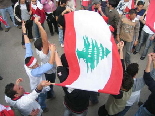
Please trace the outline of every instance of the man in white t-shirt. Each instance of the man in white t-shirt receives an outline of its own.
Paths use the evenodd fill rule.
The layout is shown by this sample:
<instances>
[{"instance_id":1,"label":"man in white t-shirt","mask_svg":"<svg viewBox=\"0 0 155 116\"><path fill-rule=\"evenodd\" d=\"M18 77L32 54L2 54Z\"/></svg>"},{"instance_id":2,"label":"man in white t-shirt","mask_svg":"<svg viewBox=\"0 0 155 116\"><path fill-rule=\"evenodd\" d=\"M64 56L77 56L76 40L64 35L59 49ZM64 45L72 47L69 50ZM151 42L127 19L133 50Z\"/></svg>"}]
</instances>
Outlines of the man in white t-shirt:
<instances>
[{"instance_id":1,"label":"man in white t-shirt","mask_svg":"<svg viewBox=\"0 0 155 116\"><path fill-rule=\"evenodd\" d=\"M22 115L26 116L31 115L32 115L32 111L34 115L32 116L41 116L42 112L41 106L39 104L36 100L36 99L41 92L43 88L43 87L51 85L51 83L47 81L41 81L41 82L31 93L25 92L25 91L23 87L18 84L24 80L22 78L18 78L20 79L17 79L15 84L13 83L7 84L5 88L5 94L6 94L5 98L6 102L10 104L12 106L18 109Z\"/></svg>"},{"instance_id":2,"label":"man in white t-shirt","mask_svg":"<svg viewBox=\"0 0 155 116\"><path fill-rule=\"evenodd\" d=\"M147 25L144 25L143 29L142 30L140 37L139 43L137 47L136 45L136 50L132 53L134 54L138 53L140 50L143 43L145 42L145 47L142 54L140 58L142 60L144 60L147 54L149 49L153 42L154 36L155 38L155 33L152 31L151 30ZM146 17L145 19L142 17L141 16L140 21L144 24L146 24L145 23Z\"/></svg>"},{"instance_id":3,"label":"man in white t-shirt","mask_svg":"<svg viewBox=\"0 0 155 116\"><path fill-rule=\"evenodd\" d=\"M34 20L39 29L41 35L41 39L37 39L34 43L34 45L36 49L37 54L41 60L41 65L45 64L49 61L51 54L50 50L49 52L49 48L48 46L49 44L46 32L39 21L39 17L36 17L35 20ZM51 83L55 83L56 73L55 75L56 71L56 67L57 66L53 65L53 68L46 72L45 75L46 80L50 81ZM47 99L55 98L55 94L53 90L53 85L51 85L50 88L51 88L47 93Z\"/></svg>"},{"instance_id":4,"label":"man in white t-shirt","mask_svg":"<svg viewBox=\"0 0 155 116\"><path fill-rule=\"evenodd\" d=\"M51 52L51 55L48 62L40 66L38 63L36 58L34 57L33 56L32 47L31 49L31 44L28 37L27 36L26 31L25 24L23 21L22 28L25 41L26 52L25 59L25 63L24 67L28 76L30 80L30 84L31 90L34 90L37 86L42 80L46 80L44 74L45 73L52 69L53 67L55 51L55 45L49 44L48 46ZM47 109L45 101L46 99L46 94L48 90L49 92L50 88L51 87L44 87L43 90L40 95L39 95L37 100L39 104L40 104L43 111L43 112L47 112L48 111L48 107Z\"/></svg>"}]
</instances>

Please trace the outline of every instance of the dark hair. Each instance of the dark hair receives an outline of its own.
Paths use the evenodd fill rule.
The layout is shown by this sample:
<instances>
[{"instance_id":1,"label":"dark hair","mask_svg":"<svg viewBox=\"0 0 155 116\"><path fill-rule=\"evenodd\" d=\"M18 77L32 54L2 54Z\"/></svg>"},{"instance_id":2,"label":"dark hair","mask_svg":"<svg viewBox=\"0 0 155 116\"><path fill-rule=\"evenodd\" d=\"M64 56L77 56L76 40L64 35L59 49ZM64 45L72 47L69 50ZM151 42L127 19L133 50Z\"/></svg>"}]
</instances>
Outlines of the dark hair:
<instances>
[{"instance_id":1,"label":"dark hair","mask_svg":"<svg viewBox=\"0 0 155 116\"><path fill-rule=\"evenodd\" d=\"M60 0L61 5L62 4L66 4L67 2L67 0Z\"/></svg>"},{"instance_id":2,"label":"dark hair","mask_svg":"<svg viewBox=\"0 0 155 116\"><path fill-rule=\"evenodd\" d=\"M112 0L108 0L110 6L111 5L113 7L118 7L116 5L116 1Z\"/></svg>"},{"instance_id":3,"label":"dark hair","mask_svg":"<svg viewBox=\"0 0 155 116\"><path fill-rule=\"evenodd\" d=\"M122 83L123 90L124 88L127 92L128 91L132 88L134 82L133 79L129 74L125 73L124 72Z\"/></svg>"},{"instance_id":4,"label":"dark hair","mask_svg":"<svg viewBox=\"0 0 155 116\"><path fill-rule=\"evenodd\" d=\"M138 14L137 13L135 9L131 9L129 12L130 15L134 14Z\"/></svg>"},{"instance_id":5,"label":"dark hair","mask_svg":"<svg viewBox=\"0 0 155 116\"><path fill-rule=\"evenodd\" d=\"M37 39L34 43L35 48L39 50L40 52L42 47L43 47L42 40L41 39Z\"/></svg>"},{"instance_id":6,"label":"dark hair","mask_svg":"<svg viewBox=\"0 0 155 116\"><path fill-rule=\"evenodd\" d=\"M142 5L144 6L145 3L142 1L138 1L137 4L137 6Z\"/></svg>"},{"instance_id":7,"label":"dark hair","mask_svg":"<svg viewBox=\"0 0 155 116\"><path fill-rule=\"evenodd\" d=\"M8 84L5 86L5 94L6 96L11 98L11 99L15 98L14 95L18 93L17 92L13 90L14 86L14 84L12 83Z\"/></svg>"},{"instance_id":8,"label":"dark hair","mask_svg":"<svg viewBox=\"0 0 155 116\"><path fill-rule=\"evenodd\" d=\"M29 63L29 62L31 58L32 57L27 57L25 60L25 64Z\"/></svg>"},{"instance_id":9,"label":"dark hair","mask_svg":"<svg viewBox=\"0 0 155 116\"><path fill-rule=\"evenodd\" d=\"M138 73L139 69L139 65L136 63L132 63L130 64L129 64L126 70L127 73L133 77Z\"/></svg>"}]
</instances>

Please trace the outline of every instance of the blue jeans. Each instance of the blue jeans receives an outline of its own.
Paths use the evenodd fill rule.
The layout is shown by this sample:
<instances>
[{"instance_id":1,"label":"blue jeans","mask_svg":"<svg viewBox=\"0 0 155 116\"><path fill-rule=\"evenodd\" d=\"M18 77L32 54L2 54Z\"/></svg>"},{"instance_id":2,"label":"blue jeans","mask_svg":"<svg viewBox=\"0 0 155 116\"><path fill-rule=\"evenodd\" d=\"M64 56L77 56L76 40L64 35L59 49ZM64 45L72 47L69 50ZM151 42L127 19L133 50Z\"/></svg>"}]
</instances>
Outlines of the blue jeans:
<instances>
[{"instance_id":1,"label":"blue jeans","mask_svg":"<svg viewBox=\"0 0 155 116\"><path fill-rule=\"evenodd\" d=\"M59 34L59 40L60 44L64 44L63 37L63 29L60 29L58 26Z\"/></svg>"},{"instance_id":2,"label":"blue jeans","mask_svg":"<svg viewBox=\"0 0 155 116\"><path fill-rule=\"evenodd\" d=\"M37 27L36 23L32 24L34 25L34 28L35 38L39 39L40 38L41 38L38 26ZM44 29L44 23L40 24L43 26Z\"/></svg>"},{"instance_id":3,"label":"blue jeans","mask_svg":"<svg viewBox=\"0 0 155 116\"><path fill-rule=\"evenodd\" d=\"M145 107L144 108L142 104L139 109L136 113L135 116L155 116L149 112Z\"/></svg>"},{"instance_id":4,"label":"blue jeans","mask_svg":"<svg viewBox=\"0 0 155 116\"><path fill-rule=\"evenodd\" d=\"M121 41L124 41L125 45L126 52L125 53L125 62L126 64L130 64L131 63L130 58L131 51L133 43L134 42L127 42L121 39Z\"/></svg>"},{"instance_id":5,"label":"blue jeans","mask_svg":"<svg viewBox=\"0 0 155 116\"><path fill-rule=\"evenodd\" d=\"M86 116L88 111L89 110L87 110L80 114L75 113L70 110L64 105L65 109L64 115L62 116Z\"/></svg>"},{"instance_id":6,"label":"blue jeans","mask_svg":"<svg viewBox=\"0 0 155 116\"><path fill-rule=\"evenodd\" d=\"M46 107L46 103L45 102L47 94L48 93L40 93L38 96L37 100L40 105L43 111Z\"/></svg>"},{"instance_id":7,"label":"blue jeans","mask_svg":"<svg viewBox=\"0 0 155 116\"><path fill-rule=\"evenodd\" d=\"M118 116L125 116L126 112L129 110L131 106L126 106L125 109L117 114L115 115Z\"/></svg>"},{"instance_id":8,"label":"blue jeans","mask_svg":"<svg viewBox=\"0 0 155 116\"><path fill-rule=\"evenodd\" d=\"M145 47L141 56L142 57L146 57L147 53L148 53L148 49L149 49L153 41L154 40L150 40L150 37L154 34L149 34L142 30L140 38L140 41L137 47L136 48L136 52L139 52L143 43L145 42Z\"/></svg>"},{"instance_id":9,"label":"blue jeans","mask_svg":"<svg viewBox=\"0 0 155 116\"><path fill-rule=\"evenodd\" d=\"M5 25L5 28L10 28L10 26L8 22L7 16L7 12L8 12L13 22L14 26L18 26L15 24L14 14L12 6L2 9L0 9L1 14L4 20L6 21L7 25Z\"/></svg>"}]
</instances>

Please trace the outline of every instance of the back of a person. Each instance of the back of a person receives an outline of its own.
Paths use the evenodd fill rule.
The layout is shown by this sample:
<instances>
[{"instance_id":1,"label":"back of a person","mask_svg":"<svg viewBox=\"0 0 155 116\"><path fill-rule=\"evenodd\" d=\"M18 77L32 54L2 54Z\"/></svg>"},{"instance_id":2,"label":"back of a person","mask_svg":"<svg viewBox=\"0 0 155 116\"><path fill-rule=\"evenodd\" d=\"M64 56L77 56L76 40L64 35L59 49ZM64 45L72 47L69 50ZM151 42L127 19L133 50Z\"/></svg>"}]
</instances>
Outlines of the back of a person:
<instances>
[{"instance_id":1,"label":"back of a person","mask_svg":"<svg viewBox=\"0 0 155 116\"><path fill-rule=\"evenodd\" d=\"M67 107L75 112L81 112L87 110L87 109L89 105L89 96L90 96L88 91L81 90L75 89L66 88L65 90L64 88L65 92L65 98L64 102Z\"/></svg>"},{"instance_id":2,"label":"back of a person","mask_svg":"<svg viewBox=\"0 0 155 116\"><path fill-rule=\"evenodd\" d=\"M44 75L43 75L40 77L36 77L32 76L31 72L33 69L28 68L25 64L24 67L28 76L29 76L30 82L31 91L32 89L33 91L42 80L46 80Z\"/></svg>"},{"instance_id":3,"label":"back of a person","mask_svg":"<svg viewBox=\"0 0 155 116\"><path fill-rule=\"evenodd\" d=\"M123 97L121 99L117 99L115 98L111 95L110 95L108 100L106 104L105 105L106 110L107 110L109 115L113 115L118 113L124 109L126 104L126 101L130 98L132 91L132 89L130 89L130 90L126 92L125 91L121 91L123 92Z\"/></svg>"},{"instance_id":4,"label":"back of a person","mask_svg":"<svg viewBox=\"0 0 155 116\"><path fill-rule=\"evenodd\" d=\"M112 26L113 26L116 30L119 19L119 15L116 9L114 9L111 11L110 12L108 7L106 7L105 10L105 14L108 18L108 24Z\"/></svg>"}]
</instances>

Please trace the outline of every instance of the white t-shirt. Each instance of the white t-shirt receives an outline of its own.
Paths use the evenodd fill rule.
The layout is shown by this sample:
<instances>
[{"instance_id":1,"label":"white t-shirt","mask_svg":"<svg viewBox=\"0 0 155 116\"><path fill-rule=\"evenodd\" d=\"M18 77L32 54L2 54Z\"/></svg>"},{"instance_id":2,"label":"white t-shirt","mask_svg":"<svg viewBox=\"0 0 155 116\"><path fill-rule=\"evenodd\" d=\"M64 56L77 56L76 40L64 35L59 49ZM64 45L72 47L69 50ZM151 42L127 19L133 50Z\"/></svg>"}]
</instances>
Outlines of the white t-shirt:
<instances>
[{"instance_id":1,"label":"white t-shirt","mask_svg":"<svg viewBox=\"0 0 155 116\"><path fill-rule=\"evenodd\" d=\"M50 58L50 51L47 55L42 52L44 51L40 51L36 49L36 52L39 57L41 60L41 65L42 65L48 62ZM56 71L56 66L57 65L53 64L53 68L45 73L50 74L57 72Z\"/></svg>"},{"instance_id":2,"label":"white t-shirt","mask_svg":"<svg viewBox=\"0 0 155 116\"><path fill-rule=\"evenodd\" d=\"M20 111L22 115L27 116L31 114L29 113L31 113L33 109L39 109L40 111L38 115L36 116L41 116L42 110L39 104L36 100L36 99L40 93L38 93L34 90L29 94L25 94L19 99L15 101L11 100L12 99L6 96L5 97L6 102L10 104L11 106L15 107Z\"/></svg>"}]
</instances>

